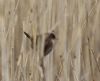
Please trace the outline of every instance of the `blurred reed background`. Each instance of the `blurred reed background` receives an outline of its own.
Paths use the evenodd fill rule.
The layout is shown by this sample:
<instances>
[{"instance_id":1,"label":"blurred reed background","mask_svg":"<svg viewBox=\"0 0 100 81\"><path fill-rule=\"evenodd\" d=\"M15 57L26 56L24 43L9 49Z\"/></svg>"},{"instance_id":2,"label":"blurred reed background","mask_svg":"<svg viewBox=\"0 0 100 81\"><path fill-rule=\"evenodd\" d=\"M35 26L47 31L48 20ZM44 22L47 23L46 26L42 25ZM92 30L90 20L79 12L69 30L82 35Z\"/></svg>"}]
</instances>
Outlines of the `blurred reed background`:
<instances>
[{"instance_id":1,"label":"blurred reed background","mask_svg":"<svg viewBox=\"0 0 100 81\"><path fill-rule=\"evenodd\" d=\"M0 81L100 81L100 36L99 38L100 32L100 4L99 0L0 0ZM43 53L44 41L45 37L45 33L51 33L52 31L54 32L57 38L56 43L52 52L46 56L44 58ZM31 48L31 43L29 39L24 35L24 31L30 34L34 39L33 38L33 43L34 49ZM41 35L40 39L39 37L36 44L37 35ZM44 68L41 66L41 62L43 62Z\"/></svg>"}]
</instances>

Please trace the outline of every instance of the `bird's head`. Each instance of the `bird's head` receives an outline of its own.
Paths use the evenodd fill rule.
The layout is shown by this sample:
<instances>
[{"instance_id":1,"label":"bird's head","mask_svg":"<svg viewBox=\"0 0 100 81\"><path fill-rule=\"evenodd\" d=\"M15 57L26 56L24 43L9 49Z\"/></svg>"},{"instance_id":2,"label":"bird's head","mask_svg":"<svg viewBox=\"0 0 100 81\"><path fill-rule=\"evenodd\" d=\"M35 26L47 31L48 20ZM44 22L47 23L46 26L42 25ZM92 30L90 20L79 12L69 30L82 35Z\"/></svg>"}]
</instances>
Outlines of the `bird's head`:
<instances>
[{"instance_id":1,"label":"bird's head","mask_svg":"<svg viewBox=\"0 0 100 81\"><path fill-rule=\"evenodd\" d=\"M54 33L51 33L49 36L50 39L56 39L56 35L55 37Z\"/></svg>"}]
</instances>

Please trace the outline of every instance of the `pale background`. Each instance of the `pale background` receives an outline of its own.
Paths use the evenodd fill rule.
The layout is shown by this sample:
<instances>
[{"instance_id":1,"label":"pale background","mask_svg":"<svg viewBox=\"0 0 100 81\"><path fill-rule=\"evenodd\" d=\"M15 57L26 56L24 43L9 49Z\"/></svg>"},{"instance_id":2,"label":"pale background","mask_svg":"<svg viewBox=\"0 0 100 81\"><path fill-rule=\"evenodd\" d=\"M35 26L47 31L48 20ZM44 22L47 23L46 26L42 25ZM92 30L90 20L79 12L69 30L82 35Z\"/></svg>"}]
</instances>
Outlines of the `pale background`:
<instances>
[{"instance_id":1,"label":"pale background","mask_svg":"<svg viewBox=\"0 0 100 81\"><path fill-rule=\"evenodd\" d=\"M100 29L100 1L98 0L0 0L0 81L100 81ZM55 46L53 50L48 56L44 57L43 56L43 50L45 34L43 33L51 32L54 31L57 38ZM24 31L28 32L30 35L34 37L34 49L31 49L31 44L29 40L23 33ZM38 35L42 35L40 39L38 39L38 43L36 46L36 36ZM44 68L40 66L41 61L42 57L43 59Z\"/></svg>"}]
</instances>

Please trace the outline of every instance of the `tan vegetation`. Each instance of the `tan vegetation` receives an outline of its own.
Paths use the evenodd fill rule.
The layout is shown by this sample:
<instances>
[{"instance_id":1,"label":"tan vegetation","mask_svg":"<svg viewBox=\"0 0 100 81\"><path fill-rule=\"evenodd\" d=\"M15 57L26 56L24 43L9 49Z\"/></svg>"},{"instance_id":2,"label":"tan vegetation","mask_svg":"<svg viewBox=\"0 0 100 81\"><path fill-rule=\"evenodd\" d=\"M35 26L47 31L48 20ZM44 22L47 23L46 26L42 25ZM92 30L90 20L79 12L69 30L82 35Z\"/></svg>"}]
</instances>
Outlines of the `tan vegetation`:
<instances>
[{"instance_id":1,"label":"tan vegetation","mask_svg":"<svg viewBox=\"0 0 100 81\"><path fill-rule=\"evenodd\" d=\"M100 36L99 38L100 32L100 1L98 0L0 0L0 81L100 81ZM46 36L45 33L51 33L52 31L54 32L57 39L53 49L51 53L48 55L44 57L43 50L44 44L44 40ZM31 43L29 39L24 35L24 31L28 33L34 38L33 41L33 45L34 49L31 48ZM37 40L37 35L41 35L41 37ZM43 63L43 66L41 66L41 63Z\"/></svg>"}]
</instances>

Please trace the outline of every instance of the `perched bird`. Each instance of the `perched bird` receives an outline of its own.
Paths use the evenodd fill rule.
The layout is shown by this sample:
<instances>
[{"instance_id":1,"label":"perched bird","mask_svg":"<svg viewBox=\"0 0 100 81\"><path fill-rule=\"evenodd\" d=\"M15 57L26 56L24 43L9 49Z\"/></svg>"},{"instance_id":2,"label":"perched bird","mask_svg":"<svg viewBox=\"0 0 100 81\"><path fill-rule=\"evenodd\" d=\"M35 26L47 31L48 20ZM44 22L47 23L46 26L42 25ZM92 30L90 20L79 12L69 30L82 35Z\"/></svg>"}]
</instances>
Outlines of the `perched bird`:
<instances>
[{"instance_id":1,"label":"perched bird","mask_svg":"<svg viewBox=\"0 0 100 81\"><path fill-rule=\"evenodd\" d=\"M54 34L55 33L50 33L46 36L44 44L44 48L43 53L44 51L44 56L48 55L52 50L53 48L56 37ZM31 46L33 49L33 37L31 37L28 33L24 32L24 33L31 41ZM37 38L39 37L38 35Z\"/></svg>"},{"instance_id":2,"label":"perched bird","mask_svg":"<svg viewBox=\"0 0 100 81\"><path fill-rule=\"evenodd\" d=\"M44 45L45 43L44 48L44 56L48 55L52 50L55 42L56 36L55 37L54 33L50 33L50 35L49 33L45 40L45 41Z\"/></svg>"}]
</instances>

